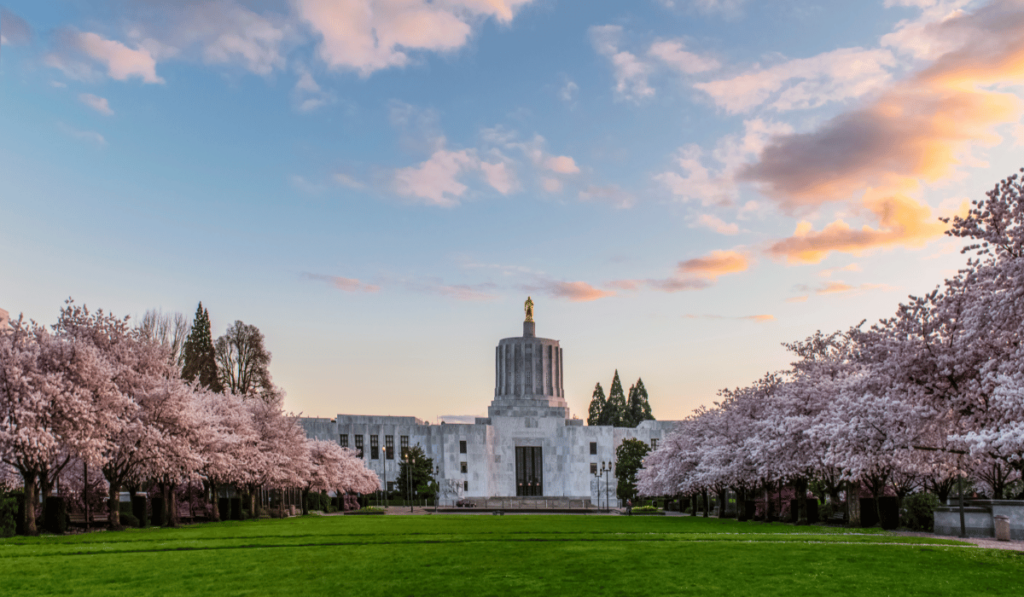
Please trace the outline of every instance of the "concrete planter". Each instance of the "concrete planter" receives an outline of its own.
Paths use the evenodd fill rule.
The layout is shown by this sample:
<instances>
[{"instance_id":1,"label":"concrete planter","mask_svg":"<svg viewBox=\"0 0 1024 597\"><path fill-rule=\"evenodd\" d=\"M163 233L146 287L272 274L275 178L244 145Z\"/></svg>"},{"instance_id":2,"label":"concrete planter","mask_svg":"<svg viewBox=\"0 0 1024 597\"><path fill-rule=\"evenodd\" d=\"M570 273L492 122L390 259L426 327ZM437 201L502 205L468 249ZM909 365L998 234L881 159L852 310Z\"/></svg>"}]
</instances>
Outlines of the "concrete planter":
<instances>
[{"instance_id":1,"label":"concrete planter","mask_svg":"<svg viewBox=\"0 0 1024 597\"><path fill-rule=\"evenodd\" d=\"M995 517L1005 517L1005 523L1008 534L1007 540L1024 541L1024 500L966 500L964 511L967 537L988 538L997 537L996 521ZM934 509L934 531L936 535L959 536L960 530L959 509L956 505Z\"/></svg>"}]
</instances>

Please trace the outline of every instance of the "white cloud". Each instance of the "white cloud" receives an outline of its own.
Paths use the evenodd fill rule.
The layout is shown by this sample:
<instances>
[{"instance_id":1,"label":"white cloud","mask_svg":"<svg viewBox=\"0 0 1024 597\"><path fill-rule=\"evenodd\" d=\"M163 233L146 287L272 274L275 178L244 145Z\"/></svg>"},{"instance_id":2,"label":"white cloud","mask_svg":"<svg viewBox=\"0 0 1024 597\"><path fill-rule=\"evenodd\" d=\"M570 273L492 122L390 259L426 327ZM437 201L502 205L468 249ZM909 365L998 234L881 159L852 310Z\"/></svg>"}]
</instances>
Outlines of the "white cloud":
<instances>
[{"instance_id":1,"label":"white cloud","mask_svg":"<svg viewBox=\"0 0 1024 597\"><path fill-rule=\"evenodd\" d=\"M551 156L544 160L544 167L553 172L563 174L576 174L580 171L573 158L568 156Z\"/></svg>"},{"instance_id":2,"label":"white cloud","mask_svg":"<svg viewBox=\"0 0 1024 597\"><path fill-rule=\"evenodd\" d=\"M299 74L299 77L293 89L292 95L296 109L301 112L309 112L334 102L334 96L324 91L312 76L308 69L300 66L296 69Z\"/></svg>"},{"instance_id":3,"label":"white cloud","mask_svg":"<svg viewBox=\"0 0 1024 597\"><path fill-rule=\"evenodd\" d=\"M557 178L546 177L542 179L542 188L546 191L550 193L557 193L561 191L563 187L563 183Z\"/></svg>"},{"instance_id":4,"label":"white cloud","mask_svg":"<svg viewBox=\"0 0 1024 597\"><path fill-rule=\"evenodd\" d=\"M512 191L515 187L514 177L503 163L489 163L481 160L474 149L451 151L442 148L435 151L431 157L418 165L400 169L395 172L394 181L396 192L401 195L415 198L426 204L444 207L455 207L469 187L460 180L464 175L475 172L482 174L485 181L499 193L506 194Z\"/></svg>"},{"instance_id":5,"label":"white cloud","mask_svg":"<svg viewBox=\"0 0 1024 597\"><path fill-rule=\"evenodd\" d=\"M726 235L736 235L739 231L739 226L735 223L727 223L719 218L711 214L701 214L696 220L694 224L711 230L719 234Z\"/></svg>"},{"instance_id":6,"label":"white cloud","mask_svg":"<svg viewBox=\"0 0 1024 597\"><path fill-rule=\"evenodd\" d=\"M156 61L150 52L143 48L133 49L119 42L106 39L95 33L64 30L57 34L57 49L46 56L45 61L48 65L61 70L70 77L77 79L87 79L95 76L91 63L83 58L103 64L110 78L123 81L135 76L147 83L164 83L163 79L156 74Z\"/></svg>"},{"instance_id":7,"label":"white cloud","mask_svg":"<svg viewBox=\"0 0 1024 597\"><path fill-rule=\"evenodd\" d=\"M554 155L549 153L546 148L546 140L540 135L536 135L529 141L519 141L517 132L497 125L497 127L482 130L481 135L486 143L495 146L498 155L502 155L500 150L521 152L533 165L537 170L562 175L574 175L579 173L580 169L572 157L564 155ZM555 185L546 181L555 179L547 175L540 183L546 191L549 187L561 190L561 182Z\"/></svg>"},{"instance_id":8,"label":"white cloud","mask_svg":"<svg viewBox=\"0 0 1024 597\"><path fill-rule=\"evenodd\" d=\"M693 144L682 147L677 153L675 159L677 170L664 172L654 176L655 180L661 183L677 198L684 201L697 200L704 205L719 204L730 204L737 198L738 192L736 177L741 167L758 156L773 135L791 132L791 127L782 123L768 122L761 119L753 119L744 122L744 136L728 135L719 141L710 157L717 166L713 169L706 166L707 156L700 146Z\"/></svg>"},{"instance_id":9,"label":"white cloud","mask_svg":"<svg viewBox=\"0 0 1024 597\"><path fill-rule=\"evenodd\" d=\"M294 0L293 4L300 18L321 38L317 51L320 58L332 68L356 71L365 76L382 69L406 66L410 61L409 51L449 52L465 46L472 32L472 23L491 17L503 25L511 22L517 10L533 0L443 0L439 1L417 0L340 0L333 2L318 0Z\"/></svg>"},{"instance_id":10,"label":"white cloud","mask_svg":"<svg viewBox=\"0 0 1024 597\"><path fill-rule=\"evenodd\" d=\"M98 147L105 147L107 142L103 135L94 131L81 130L67 125L63 123L57 123L58 128L66 134L77 139L85 141L94 144Z\"/></svg>"},{"instance_id":11,"label":"white cloud","mask_svg":"<svg viewBox=\"0 0 1024 597\"><path fill-rule=\"evenodd\" d=\"M626 209L632 207L636 201L634 196L617 185L612 184L603 186L594 185L590 185L579 192L578 196L581 201L593 201L606 202L619 209Z\"/></svg>"},{"instance_id":12,"label":"white cloud","mask_svg":"<svg viewBox=\"0 0 1024 597\"><path fill-rule=\"evenodd\" d=\"M709 94L718 106L731 113L742 113L763 105L778 111L815 108L827 103L860 97L880 89L891 80L890 70L898 64L891 51L884 49L842 48L809 58L791 60L766 68L757 67L736 77L694 84L694 87Z\"/></svg>"},{"instance_id":13,"label":"white cloud","mask_svg":"<svg viewBox=\"0 0 1024 597\"><path fill-rule=\"evenodd\" d=\"M83 93L78 96L80 101L94 110L102 114L109 116L113 115L114 111L110 107L107 99L102 97L87 93Z\"/></svg>"},{"instance_id":14,"label":"white cloud","mask_svg":"<svg viewBox=\"0 0 1024 597\"><path fill-rule=\"evenodd\" d=\"M579 89L578 85L574 82L570 80L565 83L559 91L558 98L567 103L572 103L575 99Z\"/></svg>"},{"instance_id":15,"label":"white cloud","mask_svg":"<svg viewBox=\"0 0 1024 597\"><path fill-rule=\"evenodd\" d=\"M647 53L661 60L674 69L686 74L696 74L718 69L722 65L713 58L699 55L685 50L685 44L679 40L653 42Z\"/></svg>"},{"instance_id":16,"label":"white cloud","mask_svg":"<svg viewBox=\"0 0 1024 597\"><path fill-rule=\"evenodd\" d=\"M655 94L655 90L648 84L648 78L652 72L652 67L630 52L620 50L619 46L622 35L622 27L616 25L592 26L589 31L593 46L598 53L608 58L611 63L616 81L615 92L622 99L638 102Z\"/></svg>"},{"instance_id":17,"label":"white cloud","mask_svg":"<svg viewBox=\"0 0 1024 597\"><path fill-rule=\"evenodd\" d=\"M339 184L354 189L360 189L365 188L366 185L358 180L347 174L341 173L335 173L333 176L334 180Z\"/></svg>"},{"instance_id":18,"label":"white cloud","mask_svg":"<svg viewBox=\"0 0 1024 597\"><path fill-rule=\"evenodd\" d=\"M4 8L0 7L0 45L8 45L12 46L30 44L32 37L32 31L30 26L22 19L17 15Z\"/></svg>"},{"instance_id":19,"label":"white cloud","mask_svg":"<svg viewBox=\"0 0 1024 597\"><path fill-rule=\"evenodd\" d=\"M514 175L504 162L493 163L489 163L482 160L479 165L485 179L489 185L500 193L506 195L515 190L517 186Z\"/></svg>"}]
</instances>

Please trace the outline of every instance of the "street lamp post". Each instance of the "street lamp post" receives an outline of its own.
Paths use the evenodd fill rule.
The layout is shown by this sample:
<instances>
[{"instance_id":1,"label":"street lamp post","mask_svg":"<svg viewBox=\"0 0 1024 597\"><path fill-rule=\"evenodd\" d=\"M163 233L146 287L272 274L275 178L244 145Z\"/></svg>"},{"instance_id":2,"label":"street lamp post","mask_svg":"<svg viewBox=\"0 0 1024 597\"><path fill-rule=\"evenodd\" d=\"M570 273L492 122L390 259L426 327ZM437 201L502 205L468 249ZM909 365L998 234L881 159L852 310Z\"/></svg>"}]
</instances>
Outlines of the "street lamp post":
<instances>
[{"instance_id":1,"label":"street lamp post","mask_svg":"<svg viewBox=\"0 0 1024 597\"><path fill-rule=\"evenodd\" d=\"M609 480L608 475L613 469L613 462L603 462L600 470L593 474L600 480L601 476L604 475L606 483L606 511L610 511L609 486ZM598 510L600 510L600 501L599 499L600 487L598 487Z\"/></svg>"},{"instance_id":2,"label":"street lamp post","mask_svg":"<svg viewBox=\"0 0 1024 597\"><path fill-rule=\"evenodd\" d=\"M433 473L434 473L433 477L435 488L435 514L437 513L439 496L440 492L440 487L437 477L440 471L439 466L435 465Z\"/></svg>"},{"instance_id":3,"label":"street lamp post","mask_svg":"<svg viewBox=\"0 0 1024 597\"><path fill-rule=\"evenodd\" d=\"M410 507L410 513L413 513L412 495L413 497L412 480L412 467L415 463L415 458L408 454L404 457L407 464L407 483L408 487L407 491Z\"/></svg>"},{"instance_id":4,"label":"street lamp post","mask_svg":"<svg viewBox=\"0 0 1024 597\"><path fill-rule=\"evenodd\" d=\"M386 491L387 485L386 465L387 455L387 446L385 445L382 449L382 462L384 481L382 487L381 493L383 497L384 507L387 508L387 495Z\"/></svg>"}]
</instances>

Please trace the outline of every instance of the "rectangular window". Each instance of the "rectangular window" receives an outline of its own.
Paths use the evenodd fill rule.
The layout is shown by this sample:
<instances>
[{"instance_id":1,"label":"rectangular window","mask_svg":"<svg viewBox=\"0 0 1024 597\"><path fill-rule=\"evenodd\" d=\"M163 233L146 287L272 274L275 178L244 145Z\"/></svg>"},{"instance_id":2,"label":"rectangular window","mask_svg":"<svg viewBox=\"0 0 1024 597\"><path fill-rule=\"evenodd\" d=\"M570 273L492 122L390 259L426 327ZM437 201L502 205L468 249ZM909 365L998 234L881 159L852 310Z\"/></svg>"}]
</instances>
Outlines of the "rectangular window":
<instances>
[{"instance_id":1,"label":"rectangular window","mask_svg":"<svg viewBox=\"0 0 1024 597\"><path fill-rule=\"evenodd\" d=\"M404 459L408 453L409 449L409 437L405 435L400 436L400 446L402 453L402 458Z\"/></svg>"},{"instance_id":2,"label":"rectangular window","mask_svg":"<svg viewBox=\"0 0 1024 597\"><path fill-rule=\"evenodd\" d=\"M349 446L349 439L348 434L340 434L340 446L343 448L348 448Z\"/></svg>"},{"instance_id":3,"label":"rectangular window","mask_svg":"<svg viewBox=\"0 0 1024 597\"><path fill-rule=\"evenodd\" d=\"M462 454L466 454L467 452L467 443L465 440L461 440L460 443L460 453Z\"/></svg>"},{"instance_id":4,"label":"rectangular window","mask_svg":"<svg viewBox=\"0 0 1024 597\"><path fill-rule=\"evenodd\" d=\"M651 441L651 448L652 450L656 450L658 445L658 439L656 438L652 438Z\"/></svg>"},{"instance_id":5,"label":"rectangular window","mask_svg":"<svg viewBox=\"0 0 1024 597\"><path fill-rule=\"evenodd\" d=\"M357 450L359 458L363 458L364 452L364 436L360 434L355 436L355 449Z\"/></svg>"},{"instance_id":6,"label":"rectangular window","mask_svg":"<svg viewBox=\"0 0 1024 597\"><path fill-rule=\"evenodd\" d=\"M464 481L464 491L468 491L468 481Z\"/></svg>"},{"instance_id":7,"label":"rectangular window","mask_svg":"<svg viewBox=\"0 0 1024 597\"><path fill-rule=\"evenodd\" d=\"M370 438L370 459L377 459L380 457L379 452L379 435L371 435Z\"/></svg>"},{"instance_id":8,"label":"rectangular window","mask_svg":"<svg viewBox=\"0 0 1024 597\"><path fill-rule=\"evenodd\" d=\"M392 435L385 436L386 448L386 455L387 459L393 460L395 456L394 451L394 439Z\"/></svg>"},{"instance_id":9,"label":"rectangular window","mask_svg":"<svg viewBox=\"0 0 1024 597\"><path fill-rule=\"evenodd\" d=\"M460 465L460 470L462 474L468 473L468 467L467 462L461 462Z\"/></svg>"},{"instance_id":10,"label":"rectangular window","mask_svg":"<svg viewBox=\"0 0 1024 597\"><path fill-rule=\"evenodd\" d=\"M598 452L597 451L597 442L590 442L590 454L595 456Z\"/></svg>"},{"instance_id":11,"label":"rectangular window","mask_svg":"<svg viewBox=\"0 0 1024 597\"><path fill-rule=\"evenodd\" d=\"M590 470L591 474L595 474L596 475L598 470L598 466L597 463L590 463Z\"/></svg>"}]
</instances>

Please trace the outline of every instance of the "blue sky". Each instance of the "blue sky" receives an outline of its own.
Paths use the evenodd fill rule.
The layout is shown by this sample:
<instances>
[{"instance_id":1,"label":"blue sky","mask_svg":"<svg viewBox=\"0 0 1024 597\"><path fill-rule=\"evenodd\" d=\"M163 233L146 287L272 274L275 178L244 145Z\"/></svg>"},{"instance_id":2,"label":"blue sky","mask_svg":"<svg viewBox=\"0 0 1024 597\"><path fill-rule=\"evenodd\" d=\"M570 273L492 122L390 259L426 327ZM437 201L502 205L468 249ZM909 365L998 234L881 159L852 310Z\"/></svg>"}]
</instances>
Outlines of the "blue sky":
<instances>
[{"instance_id":1,"label":"blue sky","mask_svg":"<svg viewBox=\"0 0 1024 597\"><path fill-rule=\"evenodd\" d=\"M139 0L118 2L10 2L0 12L0 250L6 256L0 307L49 323L66 297L129 316L154 308L191 314L202 299L218 335L236 318L260 327L274 356L271 369L292 410L320 416L347 413L437 415L484 413L493 393L493 350L499 338L520 334L523 300L534 297L539 335L563 341L569 406L582 417L597 381L607 388L616 367L627 386L642 376L659 419L680 418L723 388L744 384L789 362L779 343L889 315L906 294L927 292L964 261L936 218L954 213L1019 166L1024 68L1024 5L1016 1L767 2L755 0L639 0L635 2L536 0L371 0L264 2Z\"/></svg>"}]
</instances>

